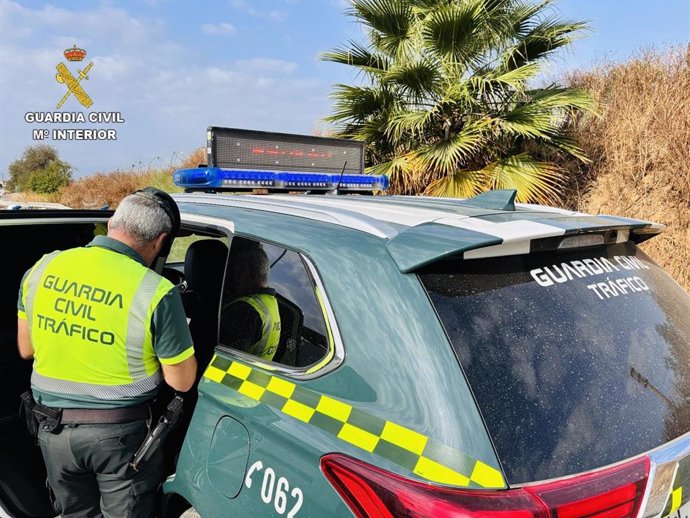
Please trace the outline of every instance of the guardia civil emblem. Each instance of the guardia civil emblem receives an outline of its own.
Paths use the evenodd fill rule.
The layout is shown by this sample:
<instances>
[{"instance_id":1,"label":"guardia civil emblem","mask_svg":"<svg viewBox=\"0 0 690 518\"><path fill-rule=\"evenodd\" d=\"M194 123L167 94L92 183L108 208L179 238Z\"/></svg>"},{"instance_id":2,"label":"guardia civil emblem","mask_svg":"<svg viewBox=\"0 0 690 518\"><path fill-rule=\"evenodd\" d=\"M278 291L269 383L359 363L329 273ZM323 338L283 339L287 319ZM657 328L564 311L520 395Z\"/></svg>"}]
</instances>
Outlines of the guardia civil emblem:
<instances>
[{"instance_id":1,"label":"guardia civil emblem","mask_svg":"<svg viewBox=\"0 0 690 518\"><path fill-rule=\"evenodd\" d=\"M67 91L56 106L58 110L72 94L76 98L78 102L86 108L90 108L93 102L89 96L80 84L83 79L89 80L88 74L94 64L91 62L82 70L77 70L77 76L73 75L64 63L61 62L56 66L57 72L56 78L57 82L65 84ZM87 53L85 49L77 48L75 44L73 47L64 51L64 55L68 62L79 62L83 61Z\"/></svg>"}]
</instances>

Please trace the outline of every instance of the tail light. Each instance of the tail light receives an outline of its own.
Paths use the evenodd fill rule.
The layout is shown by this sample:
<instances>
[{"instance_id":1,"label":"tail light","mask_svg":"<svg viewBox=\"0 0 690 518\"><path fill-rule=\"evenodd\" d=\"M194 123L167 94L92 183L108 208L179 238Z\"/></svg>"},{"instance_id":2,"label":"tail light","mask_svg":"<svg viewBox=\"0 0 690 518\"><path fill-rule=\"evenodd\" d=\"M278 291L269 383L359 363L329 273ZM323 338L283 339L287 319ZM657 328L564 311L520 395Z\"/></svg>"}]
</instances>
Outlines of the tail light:
<instances>
[{"instance_id":1,"label":"tail light","mask_svg":"<svg viewBox=\"0 0 690 518\"><path fill-rule=\"evenodd\" d=\"M557 481L505 490L468 490L443 487L408 479L341 454L328 454L321 459L322 472L341 496L357 518L595 518L634 518L639 511L649 473L649 459L645 457L611 468Z\"/></svg>"}]
</instances>

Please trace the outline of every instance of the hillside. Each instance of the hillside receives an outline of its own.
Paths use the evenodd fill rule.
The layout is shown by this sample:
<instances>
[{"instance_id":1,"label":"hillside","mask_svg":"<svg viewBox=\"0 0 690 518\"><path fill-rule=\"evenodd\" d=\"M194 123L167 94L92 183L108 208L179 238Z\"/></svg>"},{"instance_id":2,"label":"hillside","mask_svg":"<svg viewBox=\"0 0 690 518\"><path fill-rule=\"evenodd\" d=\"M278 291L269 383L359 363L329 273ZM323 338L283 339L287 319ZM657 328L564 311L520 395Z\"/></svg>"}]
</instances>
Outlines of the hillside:
<instances>
[{"instance_id":1,"label":"hillside","mask_svg":"<svg viewBox=\"0 0 690 518\"><path fill-rule=\"evenodd\" d=\"M574 135L592 160L590 164L566 164L571 174L571 181L562 204L588 213L607 213L655 221L667 225L667 231L642 247L690 292L690 48L658 52L648 52L626 63L599 67L591 71L575 73L566 78L570 85L584 88L591 92L599 102L602 116L581 119L575 124Z\"/></svg>"}]
</instances>

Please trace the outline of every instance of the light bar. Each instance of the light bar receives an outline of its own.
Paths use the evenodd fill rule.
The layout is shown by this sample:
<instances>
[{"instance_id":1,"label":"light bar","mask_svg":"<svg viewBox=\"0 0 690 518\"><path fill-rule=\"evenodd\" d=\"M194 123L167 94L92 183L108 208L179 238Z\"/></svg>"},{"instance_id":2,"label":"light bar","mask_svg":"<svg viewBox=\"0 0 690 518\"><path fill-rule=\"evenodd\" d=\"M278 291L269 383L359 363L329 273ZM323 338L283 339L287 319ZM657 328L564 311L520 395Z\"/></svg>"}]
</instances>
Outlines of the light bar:
<instances>
[{"instance_id":1,"label":"light bar","mask_svg":"<svg viewBox=\"0 0 690 518\"><path fill-rule=\"evenodd\" d=\"M198 189L207 190L241 190L261 188L270 188L275 186L275 173L264 171L234 170L226 170L211 167L209 168L197 168L177 170L173 175L173 181L178 186L190 190Z\"/></svg>"},{"instance_id":2,"label":"light bar","mask_svg":"<svg viewBox=\"0 0 690 518\"><path fill-rule=\"evenodd\" d=\"M324 173L300 173L281 171L266 171L226 169L211 167L205 168L181 169L176 171L173 176L174 183L188 191L198 190L207 191L213 190L238 191L257 189L266 189L278 191L331 191L368 192L387 189L389 183L388 176L374 176L361 174L355 175L347 175Z\"/></svg>"},{"instance_id":3,"label":"light bar","mask_svg":"<svg viewBox=\"0 0 690 518\"><path fill-rule=\"evenodd\" d=\"M276 172L277 183L283 188L290 190L333 190L332 181L332 175L323 173L304 173Z\"/></svg>"},{"instance_id":4,"label":"light bar","mask_svg":"<svg viewBox=\"0 0 690 518\"><path fill-rule=\"evenodd\" d=\"M383 175L376 176L370 175L360 174L356 175L333 175L338 177L337 181L339 190L347 191L370 190L386 190L389 184L389 180L387 176Z\"/></svg>"}]
</instances>

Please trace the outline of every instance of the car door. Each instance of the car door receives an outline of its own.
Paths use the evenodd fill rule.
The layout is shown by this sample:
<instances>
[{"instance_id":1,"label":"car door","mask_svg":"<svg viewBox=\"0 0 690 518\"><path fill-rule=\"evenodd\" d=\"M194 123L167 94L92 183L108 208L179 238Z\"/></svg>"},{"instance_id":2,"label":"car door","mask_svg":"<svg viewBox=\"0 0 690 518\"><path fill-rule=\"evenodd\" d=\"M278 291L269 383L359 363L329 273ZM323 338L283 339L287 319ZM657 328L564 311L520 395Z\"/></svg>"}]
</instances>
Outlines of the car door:
<instances>
[{"instance_id":1,"label":"car door","mask_svg":"<svg viewBox=\"0 0 690 518\"><path fill-rule=\"evenodd\" d=\"M175 476L166 484L166 491L182 495L203 516L239 515L244 516L310 516L347 515L349 511L320 472L319 463L321 456L328 451L329 436L309 423L321 396L319 387L328 381L328 371L342 360L342 348L332 316L315 268L308 258L296 251L245 236L231 240L229 261L233 262L234 252L241 246L261 246L268 256L270 264L269 287L275 289L281 318L281 339L274 361L267 361L227 346L223 330L235 323L224 320L231 291L226 277L220 306L219 336L212 360L198 386L199 399L180 455Z\"/></svg>"},{"instance_id":2,"label":"car door","mask_svg":"<svg viewBox=\"0 0 690 518\"><path fill-rule=\"evenodd\" d=\"M33 443L18 416L19 395L28 389L31 370L31 361L20 359L17 349L17 296L20 283L25 271L31 267L43 254L56 250L79 246L88 243L112 214L107 211L38 210L22 210L18 211L0 211L0 241L4 255L3 270L6 287L0 291L0 404L0 516L5 515L36 518L54 516L45 486L45 469L39 448Z\"/></svg>"}]
</instances>

